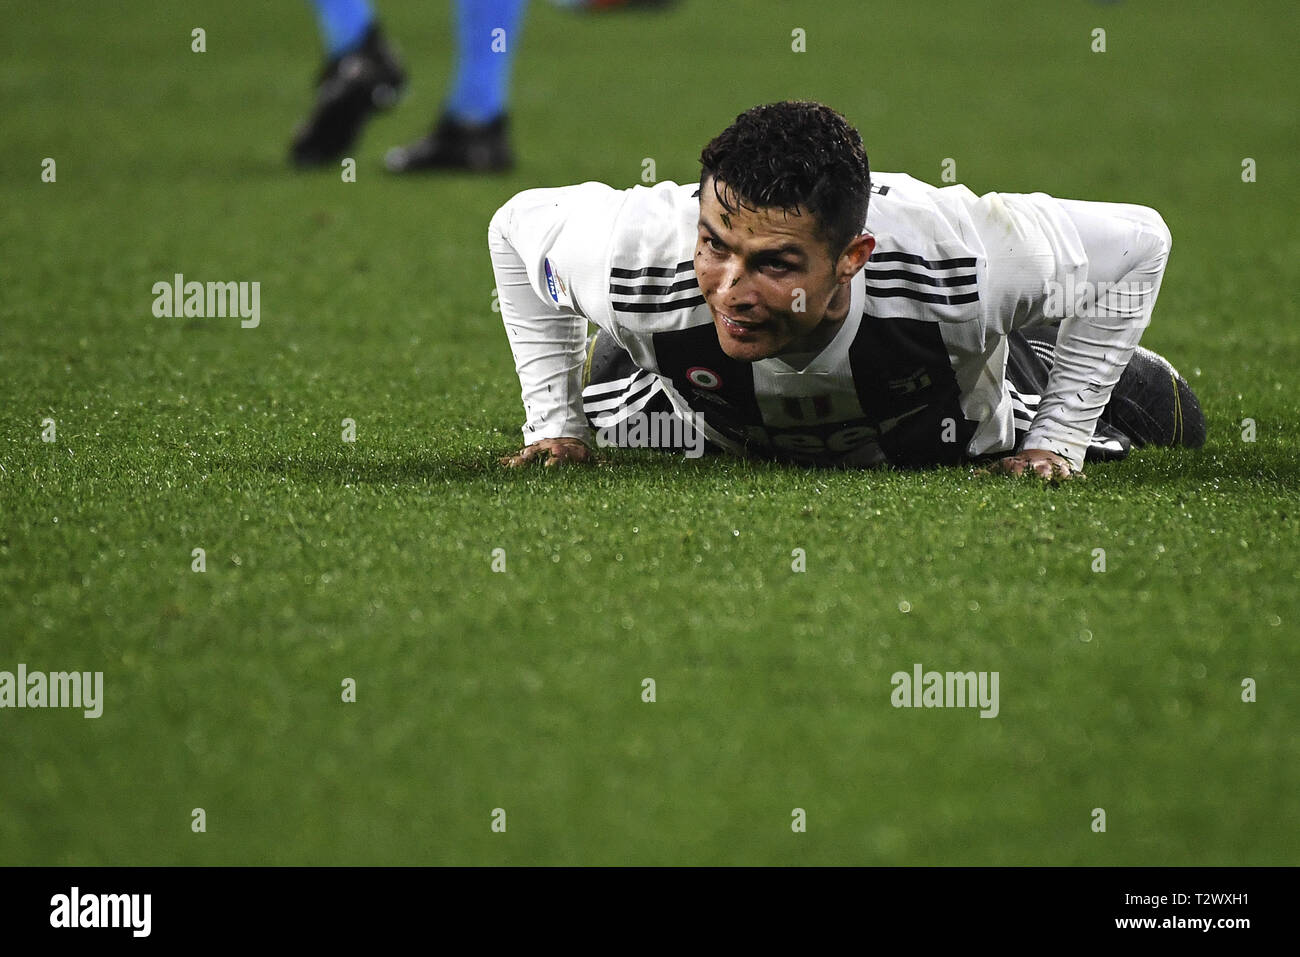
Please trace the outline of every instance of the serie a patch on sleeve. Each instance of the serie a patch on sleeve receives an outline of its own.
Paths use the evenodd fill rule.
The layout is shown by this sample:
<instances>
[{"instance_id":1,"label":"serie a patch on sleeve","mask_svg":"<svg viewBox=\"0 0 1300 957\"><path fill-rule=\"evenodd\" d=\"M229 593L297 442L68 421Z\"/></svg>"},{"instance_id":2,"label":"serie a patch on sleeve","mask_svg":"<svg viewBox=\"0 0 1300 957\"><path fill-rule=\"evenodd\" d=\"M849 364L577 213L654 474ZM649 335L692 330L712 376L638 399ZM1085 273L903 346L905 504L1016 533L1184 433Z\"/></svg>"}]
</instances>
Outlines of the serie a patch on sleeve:
<instances>
[{"instance_id":1,"label":"serie a patch on sleeve","mask_svg":"<svg viewBox=\"0 0 1300 957\"><path fill-rule=\"evenodd\" d=\"M544 271L548 292L553 301L559 305L571 305L564 282L555 271L547 257L544 261Z\"/></svg>"}]
</instances>

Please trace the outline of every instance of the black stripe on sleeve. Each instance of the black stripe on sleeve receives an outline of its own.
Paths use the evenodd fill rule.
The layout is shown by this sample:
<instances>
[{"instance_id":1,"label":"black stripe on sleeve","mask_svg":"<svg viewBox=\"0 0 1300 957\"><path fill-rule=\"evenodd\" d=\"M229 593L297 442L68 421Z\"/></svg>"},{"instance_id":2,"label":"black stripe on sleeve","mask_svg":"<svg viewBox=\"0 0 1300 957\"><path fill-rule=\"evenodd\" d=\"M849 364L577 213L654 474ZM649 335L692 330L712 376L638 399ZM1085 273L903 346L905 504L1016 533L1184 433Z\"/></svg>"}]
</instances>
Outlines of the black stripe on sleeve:
<instances>
[{"instance_id":1,"label":"black stripe on sleeve","mask_svg":"<svg viewBox=\"0 0 1300 957\"><path fill-rule=\"evenodd\" d=\"M626 303L612 302L611 305L616 312L646 313L659 312L664 312L704 305L705 298L701 295L685 299L654 302Z\"/></svg>"},{"instance_id":2,"label":"black stripe on sleeve","mask_svg":"<svg viewBox=\"0 0 1300 957\"><path fill-rule=\"evenodd\" d=\"M868 283L865 291L868 296L875 298L907 298L928 303L954 305L976 302L980 300L977 292L948 296L932 293L925 293L898 287L875 288Z\"/></svg>"},{"instance_id":3,"label":"black stripe on sleeve","mask_svg":"<svg viewBox=\"0 0 1300 957\"><path fill-rule=\"evenodd\" d=\"M693 261L687 261L677 265L675 269L664 267L647 267L637 270L632 270L615 267L611 267L610 272L611 278L622 279L633 279L650 276L664 278L671 278L684 271L689 269L693 270Z\"/></svg>"},{"instance_id":4,"label":"black stripe on sleeve","mask_svg":"<svg viewBox=\"0 0 1300 957\"><path fill-rule=\"evenodd\" d=\"M869 259L869 263L902 262L934 269L967 268L976 266L976 259L972 257L930 261L915 255L899 252L875 252Z\"/></svg>"},{"instance_id":5,"label":"black stripe on sleeve","mask_svg":"<svg viewBox=\"0 0 1300 957\"><path fill-rule=\"evenodd\" d=\"M677 281L670 286L647 285L639 286L625 286L612 283L609 288L610 295L667 295L689 289L698 288L697 280L693 277Z\"/></svg>"},{"instance_id":6,"label":"black stripe on sleeve","mask_svg":"<svg viewBox=\"0 0 1300 957\"><path fill-rule=\"evenodd\" d=\"M950 287L976 284L977 279L975 274L971 274L955 276L935 276L898 269L888 269L876 270L870 269L868 264L865 274L869 280L898 280L909 281L924 285Z\"/></svg>"}]
</instances>

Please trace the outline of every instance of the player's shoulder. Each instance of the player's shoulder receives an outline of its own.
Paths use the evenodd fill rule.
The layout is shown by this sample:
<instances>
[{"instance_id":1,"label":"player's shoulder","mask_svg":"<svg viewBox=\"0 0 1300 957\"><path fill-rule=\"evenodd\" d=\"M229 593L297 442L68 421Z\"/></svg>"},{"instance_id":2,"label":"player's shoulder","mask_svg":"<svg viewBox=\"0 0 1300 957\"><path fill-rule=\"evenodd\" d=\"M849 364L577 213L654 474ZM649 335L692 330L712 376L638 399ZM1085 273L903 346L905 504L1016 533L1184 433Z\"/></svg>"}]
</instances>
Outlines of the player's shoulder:
<instances>
[{"instance_id":1,"label":"player's shoulder","mask_svg":"<svg viewBox=\"0 0 1300 957\"><path fill-rule=\"evenodd\" d=\"M560 208L569 215L580 215L587 212L648 224L657 222L663 226L687 218L693 223L698 214L698 184L678 184L667 181L650 186L615 187L596 180L564 186L530 188L514 194L500 209L523 213L533 209Z\"/></svg>"},{"instance_id":2,"label":"player's shoulder","mask_svg":"<svg viewBox=\"0 0 1300 957\"><path fill-rule=\"evenodd\" d=\"M867 312L874 315L888 315L925 321L966 322L979 318L980 283L979 278L983 247L966 224L965 208L974 195L964 186L936 187L902 173L873 173L866 228L877 242L864 271Z\"/></svg>"},{"instance_id":3,"label":"player's shoulder","mask_svg":"<svg viewBox=\"0 0 1300 957\"><path fill-rule=\"evenodd\" d=\"M960 184L938 187L903 173L872 173L867 223L869 230L875 225L888 227L917 239L931 236L937 239L948 239L960 235L961 213L978 199L969 188Z\"/></svg>"},{"instance_id":4,"label":"player's shoulder","mask_svg":"<svg viewBox=\"0 0 1300 957\"><path fill-rule=\"evenodd\" d=\"M543 220L550 222L571 222L587 220L612 222L623 205L626 191L617 189L601 182L590 181L582 183L555 187L534 187L515 193L494 213L493 226L505 230L516 224L526 224Z\"/></svg>"},{"instance_id":5,"label":"player's shoulder","mask_svg":"<svg viewBox=\"0 0 1300 957\"><path fill-rule=\"evenodd\" d=\"M634 187L629 190L611 237L609 262L610 302L612 310L621 322L648 328L675 327L690 323L689 312L704 303L695 275L693 261L699 210L698 185L663 182L650 187Z\"/></svg>"},{"instance_id":6,"label":"player's shoulder","mask_svg":"<svg viewBox=\"0 0 1300 957\"><path fill-rule=\"evenodd\" d=\"M611 264L625 268L674 266L685 251L688 255L694 247L699 213L699 184L680 184L667 181L650 186L636 186L624 191L623 204L615 224Z\"/></svg>"}]
</instances>

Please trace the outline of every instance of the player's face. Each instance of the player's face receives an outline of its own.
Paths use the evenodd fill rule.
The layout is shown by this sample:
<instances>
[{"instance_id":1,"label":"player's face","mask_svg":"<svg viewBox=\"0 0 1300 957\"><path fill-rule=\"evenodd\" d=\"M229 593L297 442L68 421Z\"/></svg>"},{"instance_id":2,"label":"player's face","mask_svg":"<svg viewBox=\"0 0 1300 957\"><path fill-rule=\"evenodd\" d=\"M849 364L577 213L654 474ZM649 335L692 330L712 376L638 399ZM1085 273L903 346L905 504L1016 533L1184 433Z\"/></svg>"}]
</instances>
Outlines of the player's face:
<instances>
[{"instance_id":1,"label":"player's face","mask_svg":"<svg viewBox=\"0 0 1300 957\"><path fill-rule=\"evenodd\" d=\"M857 237L841 255L835 257L818 230L818 221L805 210L798 216L776 209L726 211L719 201L710 177L700 191L700 213L694 264L699 286L712 312L722 350L734 360L753 362L788 351L812 350L827 342L848 308L849 281L863 266L875 241L868 236Z\"/></svg>"}]
</instances>

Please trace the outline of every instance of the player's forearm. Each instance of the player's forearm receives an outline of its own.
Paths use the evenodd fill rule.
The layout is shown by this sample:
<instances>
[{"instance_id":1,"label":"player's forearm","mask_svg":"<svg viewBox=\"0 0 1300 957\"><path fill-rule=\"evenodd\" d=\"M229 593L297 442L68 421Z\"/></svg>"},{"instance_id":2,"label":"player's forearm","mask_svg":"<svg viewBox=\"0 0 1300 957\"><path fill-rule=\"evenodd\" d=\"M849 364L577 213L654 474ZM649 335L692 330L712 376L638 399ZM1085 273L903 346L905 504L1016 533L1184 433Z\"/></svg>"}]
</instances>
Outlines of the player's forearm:
<instances>
[{"instance_id":1,"label":"player's forearm","mask_svg":"<svg viewBox=\"0 0 1300 957\"><path fill-rule=\"evenodd\" d=\"M546 438L570 437L588 439L589 428L582 409L581 382L586 336L586 319L570 311L561 311L539 299L532 287L522 260L499 230L492 229L489 241L497 287L498 302L520 382L526 417L523 432L526 444Z\"/></svg>"},{"instance_id":2,"label":"player's forearm","mask_svg":"<svg viewBox=\"0 0 1300 957\"><path fill-rule=\"evenodd\" d=\"M1021 444L1022 449L1042 449L1061 455L1076 468L1081 468L1086 451L1100 417L1147 324L1149 313L1088 317L1076 316L1062 321L1056 344L1054 358L1046 389L1027 434Z\"/></svg>"},{"instance_id":3,"label":"player's forearm","mask_svg":"<svg viewBox=\"0 0 1300 957\"><path fill-rule=\"evenodd\" d=\"M1047 309L1049 319L1061 319L1048 385L1021 448L1053 451L1080 468L1097 423L1152 314L1171 247L1170 234L1162 218L1153 210L1142 206L1062 200L1058 202L1075 226L1088 262L1087 281L1076 288L1054 290L1055 315Z\"/></svg>"},{"instance_id":4,"label":"player's forearm","mask_svg":"<svg viewBox=\"0 0 1300 957\"><path fill-rule=\"evenodd\" d=\"M505 322L513 353L526 415L523 431L526 442L562 437L589 438L589 428L582 406L581 393L586 321L579 316L549 317L543 322L517 316L506 318ZM502 313L506 315L506 296L501 295Z\"/></svg>"}]
</instances>

